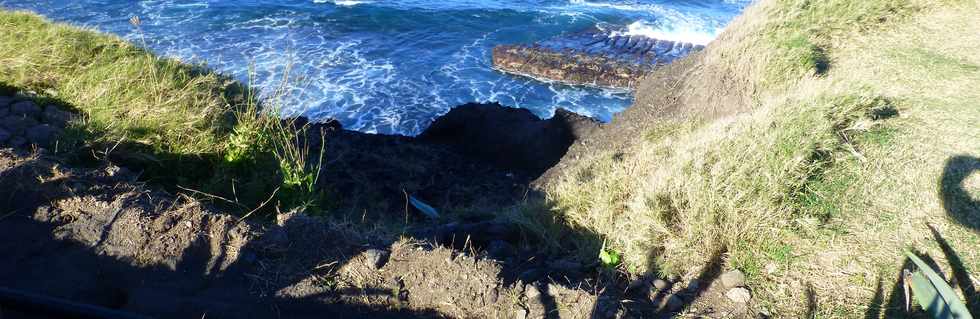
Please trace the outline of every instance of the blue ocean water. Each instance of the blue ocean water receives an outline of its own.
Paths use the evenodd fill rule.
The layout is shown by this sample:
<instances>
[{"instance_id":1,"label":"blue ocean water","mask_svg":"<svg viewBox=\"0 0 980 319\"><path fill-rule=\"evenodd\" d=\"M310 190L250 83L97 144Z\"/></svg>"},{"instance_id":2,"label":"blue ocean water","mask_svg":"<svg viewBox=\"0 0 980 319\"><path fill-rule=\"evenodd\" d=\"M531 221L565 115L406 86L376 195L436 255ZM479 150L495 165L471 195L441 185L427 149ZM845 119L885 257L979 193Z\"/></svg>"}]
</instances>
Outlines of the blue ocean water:
<instances>
[{"instance_id":1,"label":"blue ocean water","mask_svg":"<svg viewBox=\"0 0 980 319\"><path fill-rule=\"evenodd\" d=\"M713 39L752 0L326 0L0 0L0 8L33 10L52 19L112 32L140 44L144 43L155 52L193 63L202 63L260 88L267 95L285 83L288 93L282 102L285 113L306 115L314 119L336 118L347 128L372 133L416 135L426 128L433 119L455 106L469 102L498 102L504 105L528 109L546 119L559 107L606 121L633 102L630 92L568 86L499 73L490 67L490 51L494 45L535 41L594 27L610 32L644 34L662 39L705 44ZM128 22L133 15L141 18L141 32Z\"/></svg>"}]
</instances>

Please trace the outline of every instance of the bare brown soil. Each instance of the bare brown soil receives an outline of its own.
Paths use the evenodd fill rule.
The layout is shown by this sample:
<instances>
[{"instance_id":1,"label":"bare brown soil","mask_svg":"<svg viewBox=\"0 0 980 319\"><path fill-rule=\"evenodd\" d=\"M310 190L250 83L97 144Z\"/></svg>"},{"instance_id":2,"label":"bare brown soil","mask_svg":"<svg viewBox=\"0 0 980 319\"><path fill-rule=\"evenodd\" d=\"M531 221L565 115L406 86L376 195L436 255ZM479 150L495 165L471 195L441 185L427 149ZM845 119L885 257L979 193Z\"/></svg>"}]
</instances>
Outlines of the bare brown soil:
<instances>
[{"instance_id":1,"label":"bare brown soil","mask_svg":"<svg viewBox=\"0 0 980 319\"><path fill-rule=\"evenodd\" d=\"M0 151L0 178L5 216L0 221L0 245L4 252L0 266L0 281L4 286L128 312L170 318L321 317L328 313L330 317L507 317L526 310L520 285L503 286L497 277L501 266L447 249L407 240L380 249L391 252L384 266L376 270L361 254L373 241L351 230L350 225L331 224L299 214L283 214L276 224L264 226L240 221L235 217L213 213L193 199L154 191L132 181L132 175L112 165L90 170L72 170L43 155L19 155L8 149ZM585 313L595 300L585 291L560 288L554 294L571 296L573 312ZM12 309L3 309L6 317L35 317Z\"/></svg>"},{"instance_id":2,"label":"bare brown soil","mask_svg":"<svg viewBox=\"0 0 980 319\"><path fill-rule=\"evenodd\" d=\"M365 225L338 223L297 213L282 213L273 224L257 224L213 211L195 199L158 191L135 181L135 173L107 163L95 168L73 169L52 156L11 149L0 149L0 252L0 286L141 315L164 318L301 318L305 317L398 318L641 318L672 316L677 311L656 311L667 295L674 295L687 312L727 317L736 312L717 306L731 303L708 299L724 289L678 283L662 292L645 285L628 289L626 278L612 278L602 272L588 273L587 267L565 273L538 267L532 255L523 262L495 260L473 244L454 249L407 237L393 242L365 235ZM0 307L2 318L39 318L43 314L5 304Z\"/></svg>"}]
</instances>

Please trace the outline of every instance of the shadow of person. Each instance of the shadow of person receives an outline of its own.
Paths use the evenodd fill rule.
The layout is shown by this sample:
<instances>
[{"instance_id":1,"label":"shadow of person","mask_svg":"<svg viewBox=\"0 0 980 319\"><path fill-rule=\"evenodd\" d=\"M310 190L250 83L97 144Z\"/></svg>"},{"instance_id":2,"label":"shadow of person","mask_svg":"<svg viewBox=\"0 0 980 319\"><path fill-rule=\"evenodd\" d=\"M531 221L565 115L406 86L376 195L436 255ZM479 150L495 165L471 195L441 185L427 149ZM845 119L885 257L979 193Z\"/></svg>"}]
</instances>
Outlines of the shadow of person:
<instances>
[{"instance_id":1,"label":"shadow of person","mask_svg":"<svg viewBox=\"0 0 980 319\"><path fill-rule=\"evenodd\" d=\"M976 232L980 232L980 196L971 194L965 187L964 183L971 174L980 171L980 158L964 155L958 155L950 158L946 161L943 173L939 183L940 198L943 206L949 217L958 223L970 228Z\"/></svg>"}]
</instances>

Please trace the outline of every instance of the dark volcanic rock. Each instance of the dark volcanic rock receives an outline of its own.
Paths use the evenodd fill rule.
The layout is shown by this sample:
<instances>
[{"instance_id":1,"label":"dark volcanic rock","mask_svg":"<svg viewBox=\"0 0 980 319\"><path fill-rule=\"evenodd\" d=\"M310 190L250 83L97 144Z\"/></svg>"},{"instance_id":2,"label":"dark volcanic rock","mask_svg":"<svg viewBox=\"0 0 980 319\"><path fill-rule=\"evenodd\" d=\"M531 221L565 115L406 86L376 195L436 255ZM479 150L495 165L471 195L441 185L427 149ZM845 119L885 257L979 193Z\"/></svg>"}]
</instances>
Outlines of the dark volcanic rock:
<instances>
[{"instance_id":1,"label":"dark volcanic rock","mask_svg":"<svg viewBox=\"0 0 980 319\"><path fill-rule=\"evenodd\" d=\"M578 138L586 134L599 125L594 120L560 109L556 113L553 118L546 120L539 119L529 111L525 109L503 107L498 104L466 104L455 108L445 115L439 118L417 138L421 141L446 145L472 159L487 162L499 168L521 171L536 177L555 164L565 153L570 145Z\"/></svg>"},{"instance_id":2,"label":"dark volcanic rock","mask_svg":"<svg viewBox=\"0 0 980 319\"><path fill-rule=\"evenodd\" d=\"M12 97L4 96L0 96L0 108L4 108L9 106L14 100Z\"/></svg>"},{"instance_id":3,"label":"dark volcanic rock","mask_svg":"<svg viewBox=\"0 0 980 319\"><path fill-rule=\"evenodd\" d=\"M2 143L8 140L11 136L11 134L2 128L0 128L0 143Z\"/></svg>"},{"instance_id":4,"label":"dark volcanic rock","mask_svg":"<svg viewBox=\"0 0 980 319\"><path fill-rule=\"evenodd\" d=\"M529 195L528 188L531 180L558 161L575 139L598 127L596 121L561 110L550 120L540 120L526 110L502 107L496 104L468 104L457 108L435 121L431 127L418 137L372 134L346 130L336 121L309 125L304 118L297 119L293 125L307 127L307 139L312 158L318 157L322 133L325 150L319 184L330 192L336 206L331 208L364 220L378 217L405 216L407 195L412 195L439 210L477 209L473 213L492 214Z\"/></svg>"},{"instance_id":5,"label":"dark volcanic rock","mask_svg":"<svg viewBox=\"0 0 980 319\"><path fill-rule=\"evenodd\" d=\"M499 45L492 50L492 61L495 68L507 72L573 84L632 89L642 77L656 68L693 52L702 50L703 46L639 36L613 36L597 31L587 31L554 38L529 45Z\"/></svg>"},{"instance_id":6,"label":"dark volcanic rock","mask_svg":"<svg viewBox=\"0 0 980 319\"><path fill-rule=\"evenodd\" d=\"M39 145L45 146L51 144L56 136L60 134L60 130L57 128L48 124L41 124L28 129L26 130L25 135L28 141L34 144Z\"/></svg>"},{"instance_id":7,"label":"dark volcanic rock","mask_svg":"<svg viewBox=\"0 0 980 319\"><path fill-rule=\"evenodd\" d=\"M13 135L19 135L23 134L29 128L34 126L38 124L33 118L20 116L11 115L0 119L0 127L4 127L9 132Z\"/></svg>"},{"instance_id":8,"label":"dark volcanic rock","mask_svg":"<svg viewBox=\"0 0 980 319\"><path fill-rule=\"evenodd\" d=\"M23 101L15 103L11 106L11 113L15 115L19 115L35 117L41 113L42 109L34 103L30 101Z\"/></svg>"},{"instance_id":9,"label":"dark volcanic rock","mask_svg":"<svg viewBox=\"0 0 980 319\"><path fill-rule=\"evenodd\" d=\"M43 120L49 124L63 126L72 119L73 113L62 110L57 106L53 105L49 105L45 107L42 116Z\"/></svg>"}]
</instances>

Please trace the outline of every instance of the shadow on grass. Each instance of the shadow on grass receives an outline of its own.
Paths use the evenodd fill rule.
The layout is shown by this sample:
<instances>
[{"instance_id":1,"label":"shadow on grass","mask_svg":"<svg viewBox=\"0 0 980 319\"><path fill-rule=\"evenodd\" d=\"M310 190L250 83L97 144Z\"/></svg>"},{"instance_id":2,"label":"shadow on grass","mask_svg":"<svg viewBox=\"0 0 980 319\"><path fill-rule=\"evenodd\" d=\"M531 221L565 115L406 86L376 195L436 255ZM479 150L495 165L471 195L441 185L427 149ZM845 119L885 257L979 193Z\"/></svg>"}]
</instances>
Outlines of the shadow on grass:
<instances>
[{"instance_id":1,"label":"shadow on grass","mask_svg":"<svg viewBox=\"0 0 980 319\"><path fill-rule=\"evenodd\" d=\"M958 155L950 158L946 161L943 173L938 185L942 204L948 215L951 219L962 225L970 228L975 232L980 232L980 198L975 198L965 189L963 184L970 175L975 173L980 172L980 158L964 155Z\"/></svg>"},{"instance_id":2,"label":"shadow on grass","mask_svg":"<svg viewBox=\"0 0 980 319\"><path fill-rule=\"evenodd\" d=\"M895 284L887 299L883 297L883 289L880 274L879 276L874 294L865 313L865 319L892 318L931 318L928 314L921 310L914 298L910 300L904 291L905 283L904 271L915 269L914 265L909 258L905 258L894 280ZM936 261L927 254L915 252L920 258L948 282L950 282L952 287L957 287L962 292L966 299L965 303L969 311L974 314L978 313L980 298L965 266L959 256L934 226L928 225L933 236L943 252L945 259L949 262L953 277L948 280ZM906 309L911 308L911 313Z\"/></svg>"}]
</instances>

